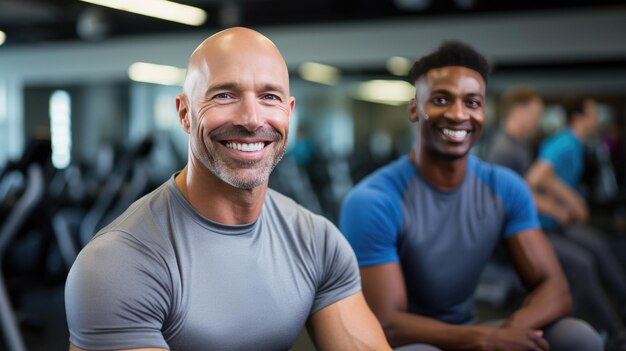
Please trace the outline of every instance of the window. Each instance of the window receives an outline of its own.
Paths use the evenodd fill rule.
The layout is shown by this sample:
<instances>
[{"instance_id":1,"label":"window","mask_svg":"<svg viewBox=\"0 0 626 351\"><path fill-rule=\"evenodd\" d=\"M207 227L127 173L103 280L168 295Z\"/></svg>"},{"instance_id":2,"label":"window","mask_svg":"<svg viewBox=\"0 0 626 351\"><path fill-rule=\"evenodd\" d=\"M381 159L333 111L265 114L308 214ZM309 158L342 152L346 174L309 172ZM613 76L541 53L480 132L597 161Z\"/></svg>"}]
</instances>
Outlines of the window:
<instances>
[{"instance_id":1,"label":"window","mask_svg":"<svg viewBox=\"0 0 626 351\"><path fill-rule=\"evenodd\" d=\"M57 90L51 94L49 106L50 123L52 150L52 162L55 168L60 169L66 168L70 164L71 158L71 98L67 91Z\"/></svg>"}]
</instances>

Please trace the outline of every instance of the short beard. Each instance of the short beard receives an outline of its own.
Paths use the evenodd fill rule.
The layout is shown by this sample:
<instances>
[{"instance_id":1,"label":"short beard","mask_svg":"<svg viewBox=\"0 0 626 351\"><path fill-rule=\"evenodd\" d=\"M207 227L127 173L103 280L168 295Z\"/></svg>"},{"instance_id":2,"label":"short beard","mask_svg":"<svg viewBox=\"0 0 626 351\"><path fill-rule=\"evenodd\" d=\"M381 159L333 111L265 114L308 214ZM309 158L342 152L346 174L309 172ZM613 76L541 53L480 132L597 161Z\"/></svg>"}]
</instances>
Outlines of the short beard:
<instances>
[{"instance_id":1,"label":"short beard","mask_svg":"<svg viewBox=\"0 0 626 351\"><path fill-rule=\"evenodd\" d=\"M207 159L208 162L203 162L213 174L224 182L238 189L247 190L254 189L267 181L270 175L273 170L283 157L286 148L283 146L278 152L277 156L274 159L269 167L265 167L254 179L248 179L242 176L241 172L236 170L233 171L227 167L226 162L220 159L215 159L209 156ZM241 164L246 165L253 166L255 162L244 162Z\"/></svg>"},{"instance_id":2,"label":"short beard","mask_svg":"<svg viewBox=\"0 0 626 351\"><path fill-rule=\"evenodd\" d=\"M203 140L201 145L204 149L202 153L197 147L197 143L192 143L192 151L195 157L215 176L224 182L236 188L244 190L249 190L257 187L266 182L273 170L283 157L286 150L286 143L283 144L281 148L276 151L274 158L269 165L264 164L266 160L256 161L244 161L238 162L236 166L243 168L243 170L238 169L221 158L215 158L216 151L214 147L210 151L209 148L202 135ZM210 133L209 137L213 142L209 145L213 144L217 147L219 142L214 141L216 135L228 135L233 137L244 135L254 136L255 132L250 132L240 127L229 127L223 130L218 129ZM272 135L273 143L277 143L283 140L282 136L272 128L261 133L266 136ZM254 176L246 177L245 174L251 170L257 172ZM260 164L260 170L254 170L253 168Z\"/></svg>"}]
</instances>

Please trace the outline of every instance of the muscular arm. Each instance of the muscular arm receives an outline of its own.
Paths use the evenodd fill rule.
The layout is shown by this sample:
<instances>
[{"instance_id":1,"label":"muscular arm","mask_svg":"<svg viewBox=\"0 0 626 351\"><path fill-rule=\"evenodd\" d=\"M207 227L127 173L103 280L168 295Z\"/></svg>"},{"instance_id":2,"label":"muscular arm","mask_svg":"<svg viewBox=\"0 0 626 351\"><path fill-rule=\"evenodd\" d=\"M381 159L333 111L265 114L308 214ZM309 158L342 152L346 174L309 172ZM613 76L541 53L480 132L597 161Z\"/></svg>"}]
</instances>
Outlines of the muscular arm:
<instances>
[{"instance_id":1,"label":"muscular arm","mask_svg":"<svg viewBox=\"0 0 626 351\"><path fill-rule=\"evenodd\" d=\"M318 350L391 350L379 324L366 303L362 293L360 292L330 305L320 310L311 316L307 324L308 329Z\"/></svg>"},{"instance_id":2,"label":"muscular arm","mask_svg":"<svg viewBox=\"0 0 626 351\"><path fill-rule=\"evenodd\" d=\"M143 348L139 349L135 349L121 350L116 350L119 351L167 351L166 349L154 348ZM70 344L69 351L88 351L83 349L82 349Z\"/></svg>"},{"instance_id":3,"label":"muscular arm","mask_svg":"<svg viewBox=\"0 0 626 351\"><path fill-rule=\"evenodd\" d=\"M584 223L588 218L588 211L587 206L583 198L573 189L561 181L555 173L551 165L543 160L537 160L526 174L525 178L533 192L540 190L545 192L559 202L564 204L572 213L574 219Z\"/></svg>"},{"instance_id":4,"label":"muscular arm","mask_svg":"<svg viewBox=\"0 0 626 351\"><path fill-rule=\"evenodd\" d=\"M460 326L447 324L436 320L407 312L407 300L404 280L400 266L396 263L390 263L361 268L364 294L370 306L380 321L391 345L395 347L403 345L419 343L429 344L448 350L531 350L536 347L541 350L547 350L547 345L538 332L527 328L515 328L501 329L478 326Z\"/></svg>"},{"instance_id":5,"label":"muscular arm","mask_svg":"<svg viewBox=\"0 0 626 351\"><path fill-rule=\"evenodd\" d=\"M513 327L538 329L566 315L571 307L571 299L568 286L551 246L544 234L538 229L530 229L509 237L506 241L506 245L518 274L529 291L529 294L525 300L523 306L519 309L505 322L504 327Z\"/></svg>"}]
</instances>

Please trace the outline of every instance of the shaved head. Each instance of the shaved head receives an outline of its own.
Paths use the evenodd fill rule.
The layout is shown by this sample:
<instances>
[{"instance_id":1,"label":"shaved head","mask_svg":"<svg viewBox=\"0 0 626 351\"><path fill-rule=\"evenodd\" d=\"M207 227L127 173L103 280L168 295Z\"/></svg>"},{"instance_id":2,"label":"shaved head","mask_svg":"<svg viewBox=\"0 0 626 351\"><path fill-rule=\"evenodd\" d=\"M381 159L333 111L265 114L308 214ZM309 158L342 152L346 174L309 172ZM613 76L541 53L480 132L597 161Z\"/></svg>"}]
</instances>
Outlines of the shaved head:
<instances>
[{"instance_id":1,"label":"shaved head","mask_svg":"<svg viewBox=\"0 0 626 351\"><path fill-rule=\"evenodd\" d=\"M191 55L182 94L177 95L177 108L181 124L190 137L190 172L203 172L207 170L224 182L240 189L251 189L267 183L269 175L284 153L288 134L289 121L296 101L290 96L288 70L285 62L277 47L265 36L251 29L238 27L221 31L203 41Z\"/></svg>"},{"instance_id":2,"label":"shaved head","mask_svg":"<svg viewBox=\"0 0 626 351\"><path fill-rule=\"evenodd\" d=\"M271 60L282 67L282 75L275 77L283 85L289 89L289 83L288 70L281 53L272 41L262 34L249 28L236 27L221 31L204 40L194 51L189 60L186 77L183 88L184 93L192 100L193 94L202 93L213 71L219 69L226 61L236 64L236 60L247 59L254 56ZM289 90L284 93L289 96Z\"/></svg>"}]
</instances>

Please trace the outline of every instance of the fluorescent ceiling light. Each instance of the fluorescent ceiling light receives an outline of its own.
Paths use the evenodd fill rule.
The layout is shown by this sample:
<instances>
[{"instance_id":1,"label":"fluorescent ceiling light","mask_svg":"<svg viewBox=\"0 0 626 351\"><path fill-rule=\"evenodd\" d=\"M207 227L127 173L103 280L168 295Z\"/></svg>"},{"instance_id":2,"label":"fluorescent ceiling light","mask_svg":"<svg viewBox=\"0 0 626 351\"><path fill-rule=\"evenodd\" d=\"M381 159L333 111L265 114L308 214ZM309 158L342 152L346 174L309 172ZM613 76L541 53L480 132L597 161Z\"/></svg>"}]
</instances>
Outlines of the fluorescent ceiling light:
<instances>
[{"instance_id":1,"label":"fluorescent ceiling light","mask_svg":"<svg viewBox=\"0 0 626 351\"><path fill-rule=\"evenodd\" d=\"M404 81L388 80L372 80L370 81L359 84L355 97L360 100L371 102L397 106L405 104L412 98L414 97L415 89L412 85Z\"/></svg>"},{"instance_id":2,"label":"fluorescent ceiling light","mask_svg":"<svg viewBox=\"0 0 626 351\"><path fill-rule=\"evenodd\" d=\"M206 12L202 9L165 0L82 0L82 1L91 3L116 9L153 17L194 26L199 26L205 23L207 16Z\"/></svg>"},{"instance_id":3,"label":"fluorescent ceiling light","mask_svg":"<svg viewBox=\"0 0 626 351\"><path fill-rule=\"evenodd\" d=\"M298 70L301 78L305 80L321 84L330 85L337 83L341 76L341 72L338 68L331 66L313 62L305 62L299 66Z\"/></svg>"},{"instance_id":4,"label":"fluorescent ceiling light","mask_svg":"<svg viewBox=\"0 0 626 351\"><path fill-rule=\"evenodd\" d=\"M6 34L2 31L0 31L0 45L4 44L4 43L6 39Z\"/></svg>"},{"instance_id":5,"label":"fluorescent ceiling light","mask_svg":"<svg viewBox=\"0 0 626 351\"><path fill-rule=\"evenodd\" d=\"M407 58L403 57L395 56L388 59L386 65L388 71L392 74L398 76L406 76L409 72L412 66L413 62Z\"/></svg>"},{"instance_id":6,"label":"fluorescent ceiling light","mask_svg":"<svg viewBox=\"0 0 626 351\"><path fill-rule=\"evenodd\" d=\"M173 86L177 85L182 86L185 78L186 70L182 68L171 66L140 62L136 62L129 67L128 72L130 79L134 81L141 82Z\"/></svg>"}]
</instances>

